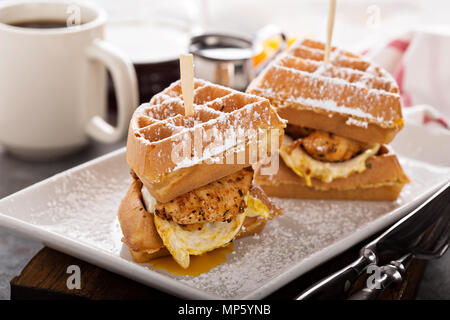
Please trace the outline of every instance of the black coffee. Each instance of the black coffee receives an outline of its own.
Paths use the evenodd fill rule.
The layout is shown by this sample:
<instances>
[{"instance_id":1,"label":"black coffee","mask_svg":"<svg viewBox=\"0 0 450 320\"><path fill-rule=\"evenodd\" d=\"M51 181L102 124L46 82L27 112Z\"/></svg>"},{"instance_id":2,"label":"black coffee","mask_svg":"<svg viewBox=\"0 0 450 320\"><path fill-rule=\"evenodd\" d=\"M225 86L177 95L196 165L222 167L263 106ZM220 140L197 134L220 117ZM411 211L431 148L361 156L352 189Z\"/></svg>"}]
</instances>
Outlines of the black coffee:
<instances>
[{"instance_id":1,"label":"black coffee","mask_svg":"<svg viewBox=\"0 0 450 320\"><path fill-rule=\"evenodd\" d=\"M50 20L35 20L33 21L19 22L13 23L9 23L9 25L17 27L27 28L44 29L64 28L68 27L66 21Z\"/></svg>"}]
</instances>

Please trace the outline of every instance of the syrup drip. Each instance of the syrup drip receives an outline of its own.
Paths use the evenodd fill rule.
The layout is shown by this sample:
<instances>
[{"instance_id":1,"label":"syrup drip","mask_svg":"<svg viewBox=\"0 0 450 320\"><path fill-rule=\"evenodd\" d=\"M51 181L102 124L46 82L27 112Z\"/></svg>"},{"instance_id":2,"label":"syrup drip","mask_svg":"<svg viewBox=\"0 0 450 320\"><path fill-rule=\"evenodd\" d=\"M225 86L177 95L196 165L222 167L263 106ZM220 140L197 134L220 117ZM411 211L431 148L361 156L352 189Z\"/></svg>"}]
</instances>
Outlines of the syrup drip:
<instances>
[{"instance_id":1,"label":"syrup drip","mask_svg":"<svg viewBox=\"0 0 450 320\"><path fill-rule=\"evenodd\" d=\"M186 276L190 276L194 277L206 272L219 265L225 262L227 258L226 255L232 253L234 247L232 243L224 247L219 248L201 255L196 256L192 255L190 257L190 264L188 268L184 269L174 260L172 256L162 257L151 261L151 269L164 270L175 275Z\"/></svg>"}]
</instances>

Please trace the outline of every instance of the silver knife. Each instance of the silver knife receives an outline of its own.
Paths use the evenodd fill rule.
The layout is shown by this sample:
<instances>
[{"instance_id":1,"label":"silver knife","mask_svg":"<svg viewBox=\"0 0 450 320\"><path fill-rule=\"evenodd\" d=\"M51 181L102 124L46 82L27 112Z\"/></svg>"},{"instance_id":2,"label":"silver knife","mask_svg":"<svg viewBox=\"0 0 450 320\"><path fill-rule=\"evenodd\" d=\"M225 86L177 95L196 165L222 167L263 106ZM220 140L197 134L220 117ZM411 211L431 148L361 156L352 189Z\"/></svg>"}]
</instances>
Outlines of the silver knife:
<instances>
[{"instance_id":1,"label":"silver knife","mask_svg":"<svg viewBox=\"0 0 450 320\"><path fill-rule=\"evenodd\" d=\"M377 264L378 260L377 255L382 252L389 250L405 252L411 252L414 248L414 241L429 228L440 217L445 214L450 215L450 182L447 182L444 186L413 211L400 220L381 235L360 250L360 257L354 262L335 273L323 279L306 290L295 298L296 300L317 299L332 299L348 291L356 280L369 266Z\"/></svg>"}]
</instances>

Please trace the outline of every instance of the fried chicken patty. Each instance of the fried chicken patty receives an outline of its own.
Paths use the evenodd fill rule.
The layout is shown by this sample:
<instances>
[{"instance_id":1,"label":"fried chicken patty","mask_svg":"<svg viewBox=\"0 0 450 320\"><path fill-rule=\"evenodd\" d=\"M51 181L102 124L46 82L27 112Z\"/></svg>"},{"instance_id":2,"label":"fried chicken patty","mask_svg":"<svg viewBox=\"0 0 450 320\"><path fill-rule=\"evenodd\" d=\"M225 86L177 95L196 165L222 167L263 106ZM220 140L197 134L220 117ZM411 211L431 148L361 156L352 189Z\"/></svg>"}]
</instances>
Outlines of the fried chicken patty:
<instances>
[{"instance_id":1,"label":"fried chicken patty","mask_svg":"<svg viewBox=\"0 0 450 320\"><path fill-rule=\"evenodd\" d=\"M314 132L314 129L312 129L305 127L295 125L291 124L288 123L285 129L285 133L287 134L295 140L300 139L298 138L303 138Z\"/></svg>"},{"instance_id":2,"label":"fried chicken patty","mask_svg":"<svg viewBox=\"0 0 450 320\"><path fill-rule=\"evenodd\" d=\"M251 186L253 175L253 171L246 169L242 170L199 188L184 194L166 203L161 203L157 202L155 206L155 214L164 219L175 222L179 224L186 225L218 221L229 221L239 214L244 212L246 205L244 199Z\"/></svg>"},{"instance_id":3,"label":"fried chicken patty","mask_svg":"<svg viewBox=\"0 0 450 320\"><path fill-rule=\"evenodd\" d=\"M301 138L301 144L306 152L312 157L317 160L331 162L338 162L345 161L350 159L362 151L366 144L350 139L338 136L332 133L316 130L304 138Z\"/></svg>"}]
</instances>

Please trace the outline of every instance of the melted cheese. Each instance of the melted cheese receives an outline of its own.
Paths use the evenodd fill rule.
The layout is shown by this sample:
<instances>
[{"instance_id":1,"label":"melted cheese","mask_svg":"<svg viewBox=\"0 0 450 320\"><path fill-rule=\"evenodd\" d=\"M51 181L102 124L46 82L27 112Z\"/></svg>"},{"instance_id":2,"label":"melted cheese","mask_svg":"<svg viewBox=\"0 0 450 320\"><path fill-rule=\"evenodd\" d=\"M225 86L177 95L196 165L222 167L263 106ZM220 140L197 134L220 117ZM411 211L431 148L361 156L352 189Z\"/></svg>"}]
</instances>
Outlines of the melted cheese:
<instances>
[{"instance_id":1,"label":"melted cheese","mask_svg":"<svg viewBox=\"0 0 450 320\"><path fill-rule=\"evenodd\" d=\"M245 198L245 201L247 205L247 207L245 211L248 217L254 217L258 216L263 218L266 219L270 219L270 211L264 203L259 199L252 196L248 193Z\"/></svg>"},{"instance_id":2,"label":"melted cheese","mask_svg":"<svg viewBox=\"0 0 450 320\"><path fill-rule=\"evenodd\" d=\"M336 163L319 161L308 155L301 147L297 147L292 150L291 145L294 141L289 137L285 135L283 139L283 143L280 149L280 154L286 165L292 169L296 174L305 179L307 186L311 186L311 178L317 178L328 183L338 178L345 178L354 173L359 173L366 170L366 160L377 153L380 147L380 144L372 144L368 145L367 149L357 156L346 161Z\"/></svg>"},{"instance_id":3,"label":"melted cheese","mask_svg":"<svg viewBox=\"0 0 450 320\"><path fill-rule=\"evenodd\" d=\"M190 255L200 255L215 249L228 245L234 239L241 228L246 217L260 216L263 218L268 218L270 213L269 209L259 200L247 194L245 198L247 206L246 210L241 214L237 216L229 222L218 221L214 222L207 222L203 224L197 230L185 230L178 224L172 221L168 221L155 215L154 218L155 227L164 244L178 264L183 268L187 268L190 263ZM142 191L143 200L148 212L154 212L156 201L150 194L147 189L143 186Z\"/></svg>"}]
</instances>

